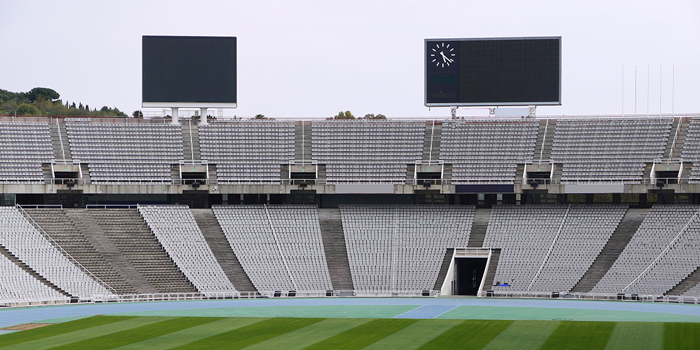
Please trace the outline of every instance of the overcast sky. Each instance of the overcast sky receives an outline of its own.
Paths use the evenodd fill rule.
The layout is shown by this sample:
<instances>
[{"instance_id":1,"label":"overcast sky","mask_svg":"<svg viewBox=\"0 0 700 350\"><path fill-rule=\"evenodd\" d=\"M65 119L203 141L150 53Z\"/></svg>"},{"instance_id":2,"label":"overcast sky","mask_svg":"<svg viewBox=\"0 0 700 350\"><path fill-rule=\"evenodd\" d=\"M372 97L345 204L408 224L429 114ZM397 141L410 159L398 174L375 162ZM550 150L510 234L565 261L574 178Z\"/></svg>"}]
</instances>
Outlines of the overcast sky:
<instances>
[{"instance_id":1,"label":"overcast sky","mask_svg":"<svg viewBox=\"0 0 700 350\"><path fill-rule=\"evenodd\" d=\"M648 102L651 114L660 112L672 112L672 68L675 64L675 112L700 113L700 0L482 1L228 1L22 1L0 0L0 88L12 91L27 91L37 86L54 88L64 100L80 102L99 108L104 105L115 106L129 114L141 106L141 35L199 35L236 36L238 40L238 109L225 113L246 117L261 113L274 118L320 118L348 109L358 116L379 112L390 117L447 117L450 109L424 107L423 39L526 36L562 36L563 55L562 106L538 108L538 115L621 114L623 106L622 85L624 64L624 114L634 113L634 65L637 69L637 113L646 115ZM459 109L458 116L486 112ZM650 66L649 95L647 99L647 66Z\"/></svg>"}]
</instances>

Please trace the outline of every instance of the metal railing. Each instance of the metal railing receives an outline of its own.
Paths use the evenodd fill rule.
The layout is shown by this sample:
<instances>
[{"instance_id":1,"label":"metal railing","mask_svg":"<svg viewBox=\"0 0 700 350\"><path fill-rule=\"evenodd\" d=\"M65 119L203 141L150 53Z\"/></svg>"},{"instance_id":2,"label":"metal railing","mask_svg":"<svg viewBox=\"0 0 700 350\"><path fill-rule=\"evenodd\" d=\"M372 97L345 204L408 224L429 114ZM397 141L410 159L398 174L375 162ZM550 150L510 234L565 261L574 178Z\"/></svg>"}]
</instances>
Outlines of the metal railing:
<instances>
[{"instance_id":1,"label":"metal railing","mask_svg":"<svg viewBox=\"0 0 700 350\"><path fill-rule=\"evenodd\" d=\"M685 296L651 295L636 294L594 293L558 292L545 292L507 291L479 291L478 297L533 299L564 299L587 300L629 301L640 302L657 302L668 303L691 304L700 304L699 297Z\"/></svg>"}]
</instances>

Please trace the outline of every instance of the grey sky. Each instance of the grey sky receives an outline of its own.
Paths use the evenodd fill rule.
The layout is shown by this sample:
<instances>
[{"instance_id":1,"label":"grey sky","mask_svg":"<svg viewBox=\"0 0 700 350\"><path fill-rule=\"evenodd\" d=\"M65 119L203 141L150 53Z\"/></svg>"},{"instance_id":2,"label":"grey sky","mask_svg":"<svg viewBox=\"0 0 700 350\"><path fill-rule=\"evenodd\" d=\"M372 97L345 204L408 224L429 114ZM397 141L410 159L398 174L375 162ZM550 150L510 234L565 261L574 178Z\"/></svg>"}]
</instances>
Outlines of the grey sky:
<instances>
[{"instance_id":1,"label":"grey sky","mask_svg":"<svg viewBox=\"0 0 700 350\"><path fill-rule=\"evenodd\" d=\"M356 115L381 112L389 117L442 117L450 115L446 108L429 110L423 106L423 39L429 38L528 36L563 36L563 103L561 107L542 107L537 110L540 115L620 114L622 109L621 68L625 64L625 114L634 112L634 65L638 66L637 113L647 114L647 64L651 67L649 106L652 114L659 112L659 64L663 65L662 76L662 111L671 112L671 66L675 65L675 112L700 112L699 84L700 76L700 3L696 0L634 1L598 0L576 1L244 1L21 1L0 0L0 88L12 91L26 91L37 86L54 88L67 100L86 103L92 107L115 106L130 114L141 106L141 35L210 35L238 37L238 109L226 113L249 117L258 113L277 118L317 118L331 116L341 110L350 110ZM474 113L460 109L459 115Z\"/></svg>"}]
</instances>

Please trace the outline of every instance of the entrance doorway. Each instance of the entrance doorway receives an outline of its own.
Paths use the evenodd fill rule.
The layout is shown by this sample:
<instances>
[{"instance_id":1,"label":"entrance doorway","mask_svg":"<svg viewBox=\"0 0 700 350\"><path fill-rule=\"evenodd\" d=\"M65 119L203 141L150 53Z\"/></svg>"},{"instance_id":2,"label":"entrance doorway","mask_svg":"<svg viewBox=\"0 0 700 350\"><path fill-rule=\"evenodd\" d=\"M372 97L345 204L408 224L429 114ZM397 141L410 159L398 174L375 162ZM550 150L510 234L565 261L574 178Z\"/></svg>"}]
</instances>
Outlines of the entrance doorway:
<instances>
[{"instance_id":1,"label":"entrance doorway","mask_svg":"<svg viewBox=\"0 0 700 350\"><path fill-rule=\"evenodd\" d=\"M476 296L479 290L483 278L487 263L487 258L476 258L471 257L467 258L455 258L455 277L453 295L469 295Z\"/></svg>"}]
</instances>

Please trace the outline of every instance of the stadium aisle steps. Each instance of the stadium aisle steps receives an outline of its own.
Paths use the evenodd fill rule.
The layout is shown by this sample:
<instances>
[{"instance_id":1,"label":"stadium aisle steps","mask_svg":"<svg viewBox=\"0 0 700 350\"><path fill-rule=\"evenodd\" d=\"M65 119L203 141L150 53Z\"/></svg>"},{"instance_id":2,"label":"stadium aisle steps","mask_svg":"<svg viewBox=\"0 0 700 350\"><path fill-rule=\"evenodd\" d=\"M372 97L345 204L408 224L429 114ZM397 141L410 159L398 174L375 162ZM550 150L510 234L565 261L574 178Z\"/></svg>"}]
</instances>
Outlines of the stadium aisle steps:
<instances>
[{"instance_id":1,"label":"stadium aisle steps","mask_svg":"<svg viewBox=\"0 0 700 350\"><path fill-rule=\"evenodd\" d=\"M37 272L30 267L19 259L13 254L4 246L0 243L0 253L9 259L13 263L18 266L45 285L51 288L68 297L72 297L72 295L68 293L37 273Z\"/></svg>"},{"instance_id":2,"label":"stadium aisle steps","mask_svg":"<svg viewBox=\"0 0 700 350\"><path fill-rule=\"evenodd\" d=\"M492 290L494 283L495 276L500 256L501 249L495 248L492 251L491 259L487 268L487 273L483 285L483 290Z\"/></svg>"},{"instance_id":3,"label":"stadium aisle steps","mask_svg":"<svg viewBox=\"0 0 700 350\"><path fill-rule=\"evenodd\" d=\"M592 289L608 271L625 248L649 212L648 208L640 209L629 209L611 237L599 255L591 266L578 283L572 288L571 292L590 292Z\"/></svg>"},{"instance_id":4,"label":"stadium aisle steps","mask_svg":"<svg viewBox=\"0 0 700 350\"><path fill-rule=\"evenodd\" d=\"M480 208L476 210L472 227L468 247L483 247L483 244L491 214L491 208Z\"/></svg>"},{"instance_id":5,"label":"stadium aisle steps","mask_svg":"<svg viewBox=\"0 0 700 350\"><path fill-rule=\"evenodd\" d=\"M116 272L119 277L129 283L134 292L141 294L146 293L157 293L156 288L147 281L135 268L106 235L105 233L89 213L87 209L71 209L66 211L66 215L73 223L78 230L90 243L104 259ZM116 286L112 286L120 293L127 293L131 291L122 290Z\"/></svg>"},{"instance_id":6,"label":"stadium aisle steps","mask_svg":"<svg viewBox=\"0 0 700 350\"><path fill-rule=\"evenodd\" d=\"M699 267L694 271L687 277L674 287L665 294L667 295L682 295L689 291L692 288L700 284L700 267Z\"/></svg>"},{"instance_id":7,"label":"stadium aisle steps","mask_svg":"<svg viewBox=\"0 0 700 350\"><path fill-rule=\"evenodd\" d=\"M246 274L232 250L218 222L211 209L190 209L206 241L215 257L229 279L236 289L240 292L255 292L256 290L247 274Z\"/></svg>"},{"instance_id":8,"label":"stadium aisle steps","mask_svg":"<svg viewBox=\"0 0 700 350\"><path fill-rule=\"evenodd\" d=\"M136 292L134 288L120 275L116 273L115 269L109 264L84 235L80 231L74 223L68 216L65 209L61 208L27 208L25 210L30 217L45 230L58 245L95 276L117 291L118 294L132 294Z\"/></svg>"},{"instance_id":9,"label":"stadium aisle steps","mask_svg":"<svg viewBox=\"0 0 700 350\"><path fill-rule=\"evenodd\" d=\"M449 268L450 263L451 263L454 252L454 248L448 248L446 251L445 256L441 265L441 268L439 272L438 277L434 286L432 290L441 290L443 284Z\"/></svg>"},{"instance_id":10,"label":"stadium aisle steps","mask_svg":"<svg viewBox=\"0 0 700 350\"><path fill-rule=\"evenodd\" d=\"M159 293L196 293L196 290L167 254L136 209L108 209L104 210L92 209L87 211L98 224L105 234L141 275L153 285Z\"/></svg>"},{"instance_id":11,"label":"stadium aisle steps","mask_svg":"<svg viewBox=\"0 0 700 350\"><path fill-rule=\"evenodd\" d=\"M318 209L319 222L324 246L325 253L332 284L335 290L352 290L354 289L350 270L341 217L339 209L336 208L332 209Z\"/></svg>"}]
</instances>

